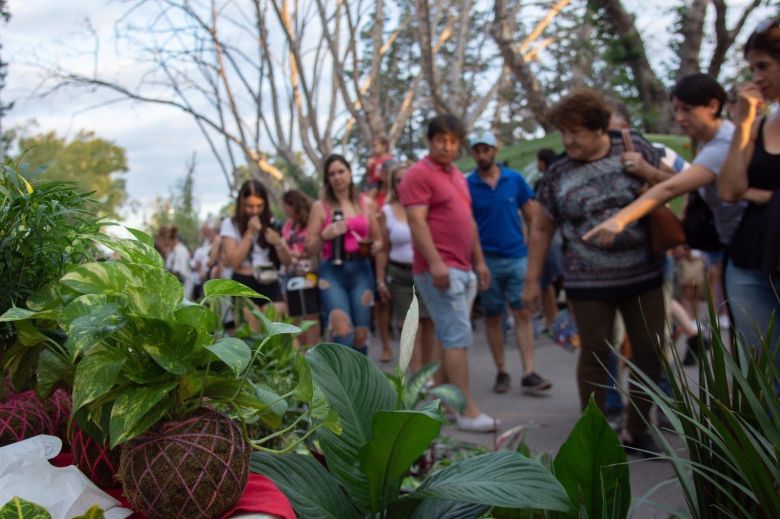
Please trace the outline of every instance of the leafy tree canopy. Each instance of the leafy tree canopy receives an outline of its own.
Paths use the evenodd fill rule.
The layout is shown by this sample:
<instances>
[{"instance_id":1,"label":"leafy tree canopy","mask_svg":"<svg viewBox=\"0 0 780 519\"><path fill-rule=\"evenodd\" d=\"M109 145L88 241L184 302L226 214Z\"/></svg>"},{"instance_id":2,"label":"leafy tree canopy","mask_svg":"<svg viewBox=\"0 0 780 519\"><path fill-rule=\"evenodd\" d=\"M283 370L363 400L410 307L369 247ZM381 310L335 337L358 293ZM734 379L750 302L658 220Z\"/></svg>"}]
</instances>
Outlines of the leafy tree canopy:
<instances>
[{"instance_id":1,"label":"leafy tree canopy","mask_svg":"<svg viewBox=\"0 0 780 519\"><path fill-rule=\"evenodd\" d=\"M120 176L128 171L125 149L105 139L97 137L94 132L82 130L69 142L52 132L19 138L16 148L19 154L17 158L22 163L28 164L28 171L38 179L73 182L79 190L92 195L97 202L98 210L102 216L116 217L118 209L127 199L125 179Z\"/></svg>"}]
</instances>

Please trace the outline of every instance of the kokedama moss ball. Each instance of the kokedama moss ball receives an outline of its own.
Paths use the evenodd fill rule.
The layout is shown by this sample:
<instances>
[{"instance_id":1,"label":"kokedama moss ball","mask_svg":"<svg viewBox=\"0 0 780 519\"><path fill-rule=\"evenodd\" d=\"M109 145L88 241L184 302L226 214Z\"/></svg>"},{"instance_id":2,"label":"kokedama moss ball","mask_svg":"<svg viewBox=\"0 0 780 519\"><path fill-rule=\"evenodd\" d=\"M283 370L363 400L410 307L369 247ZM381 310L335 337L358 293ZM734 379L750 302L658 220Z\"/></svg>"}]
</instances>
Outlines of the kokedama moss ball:
<instances>
[{"instance_id":1,"label":"kokedama moss ball","mask_svg":"<svg viewBox=\"0 0 780 519\"><path fill-rule=\"evenodd\" d=\"M67 441L67 427L68 419L70 415L72 406L72 401L70 393L63 389L57 389L44 403L45 408L52 421L53 430L52 433L62 439L65 444Z\"/></svg>"},{"instance_id":2,"label":"kokedama moss ball","mask_svg":"<svg viewBox=\"0 0 780 519\"><path fill-rule=\"evenodd\" d=\"M152 519L167 519L173 517L201 518L206 519L220 516L235 506L242 494L248 479L250 450L238 425L224 415L210 410L204 410L185 420L165 423L157 432L151 432L123 445L119 473L125 496L134 510Z\"/></svg>"},{"instance_id":3,"label":"kokedama moss ball","mask_svg":"<svg viewBox=\"0 0 780 519\"><path fill-rule=\"evenodd\" d=\"M12 395L7 402L0 404L0 447L41 434L52 434L52 423L43 405L32 390Z\"/></svg>"},{"instance_id":4,"label":"kokedama moss ball","mask_svg":"<svg viewBox=\"0 0 780 519\"><path fill-rule=\"evenodd\" d=\"M119 466L120 448L111 449L95 440L73 422L71 428L69 437L72 455L76 466L92 481L101 488L113 488L117 486L116 474Z\"/></svg>"}]
</instances>

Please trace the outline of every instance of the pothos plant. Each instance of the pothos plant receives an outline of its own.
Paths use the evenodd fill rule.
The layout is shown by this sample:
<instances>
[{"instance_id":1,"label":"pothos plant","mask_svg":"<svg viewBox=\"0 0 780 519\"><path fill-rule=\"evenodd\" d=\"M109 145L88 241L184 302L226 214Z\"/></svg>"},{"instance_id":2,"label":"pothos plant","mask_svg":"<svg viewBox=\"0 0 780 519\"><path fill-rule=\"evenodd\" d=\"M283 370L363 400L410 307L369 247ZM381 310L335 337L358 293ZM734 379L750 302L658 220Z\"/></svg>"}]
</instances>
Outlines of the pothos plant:
<instances>
[{"instance_id":1,"label":"pothos plant","mask_svg":"<svg viewBox=\"0 0 780 519\"><path fill-rule=\"evenodd\" d=\"M128 229L137 239L116 239L102 235L97 238L101 244L114 250L119 259L86 263L73 267L57 281L48 285L28 300L28 308L12 308L0 317L0 321L54 320L68 336L62 343L41 338L46 344L38 363L38 388L45 391L61 381L72 387L73 415L78 425L96 439L114 447L137 437L165 418L183 418L206 406L231 414L242 422L261 420L276 429L286 409L285 399L291 396L311 404L300 420L309 415L322 419L305 436L324 424L338 431L338 419L322 398L315 399L309 368L303 360L298 361L299 384L286 394L280 395L265 387L257 387L250 378L251 368L261 355L265 344L275 336L298 333L298 328L290 324L274 322L259 313L263 328L263 339L252 348L244 341L220 334L220 320L210 304L220 297L263 297L250 289L232 280L209 280L204 287L205 298L198 304L184 300L182 283L167 271L149 236L140 231ZM247 439L253 448L263 451L265 439ZM274 437L293 430L299 424L297 420L285 430L275 430ZM287 449L294 449L297 442L292 442Z\"/></svg>"}]
</instances>

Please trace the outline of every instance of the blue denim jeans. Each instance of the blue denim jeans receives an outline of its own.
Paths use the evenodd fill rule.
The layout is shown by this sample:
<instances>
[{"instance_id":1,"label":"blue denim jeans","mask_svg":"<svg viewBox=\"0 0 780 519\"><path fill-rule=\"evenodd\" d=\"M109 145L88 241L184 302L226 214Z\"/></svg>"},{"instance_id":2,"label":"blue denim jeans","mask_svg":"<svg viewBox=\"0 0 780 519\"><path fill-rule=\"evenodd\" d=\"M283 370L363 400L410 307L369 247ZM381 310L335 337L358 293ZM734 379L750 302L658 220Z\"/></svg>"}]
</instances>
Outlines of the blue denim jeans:
<instances>
[{"instance_id":1,"label":"blue denim jeans","mask_svg":"<svg viewBox=\"0 0 780 519\"><path fill-rule=\"evenodd\" d=\"M503 314L507 302L512 310L519 310L522 306L522 295L527 267L527 257L501 257L487 254L485 258L485 262L490 272L491 284L486 290L480 292L480 301L486 316L492 317Z\"/></svg>"},{"instance_id":2,"label":"blue denim jeans","mask_svg":"<svg viewBox=\"0 0 780 519\"><path fill-rule=\"evenodd\" d=\"M778 296L780 292L780 279L762 271L739 268L729 260L726 273L726 290L729 300L729 304L734 320L734 331L745 346L756 348L760 348L766 337L772 315L776 320L772 336L768 338L770 347L775 347L780 336L780 303ZM776 366L780 369L780 349L777 349L775 357Z\"/></svg>"},{"instance_id":3,"label":"blue denim jeans","mask_svg":"<svg viewBox=\"0 0 780 519\"><path fill-rule=\"evenodd\" d=\"M332 341L361 350L365 349L365 344L353 345L354 328L360 327L368 328L371 322L372 309L374 300L374 287L372 267L369 259L361 258L346 261L340 266L333 265L332 260L326 260L321 263L318 271L319 279L319 292L323 322L328 328L330 315L333 310L341 310L349 317L353 330L346 336L333 336Z\"/></svg>"},{"instance_id":4,"label":"blue denim jeans","mask_svg":"<svg viewBox=\"0 0 780 519\"><path fill-rule=\"evenodd\" d=\"M415 285L425 303L431 317L434 322L436 336L441 342L444 349L470 347L473 341L470 314L471 304L476 294L476 277L473 272L449 268L450 280L450 289L442 290L434 286L430 273L414 274Z\"/></svg>"}]
</instances>

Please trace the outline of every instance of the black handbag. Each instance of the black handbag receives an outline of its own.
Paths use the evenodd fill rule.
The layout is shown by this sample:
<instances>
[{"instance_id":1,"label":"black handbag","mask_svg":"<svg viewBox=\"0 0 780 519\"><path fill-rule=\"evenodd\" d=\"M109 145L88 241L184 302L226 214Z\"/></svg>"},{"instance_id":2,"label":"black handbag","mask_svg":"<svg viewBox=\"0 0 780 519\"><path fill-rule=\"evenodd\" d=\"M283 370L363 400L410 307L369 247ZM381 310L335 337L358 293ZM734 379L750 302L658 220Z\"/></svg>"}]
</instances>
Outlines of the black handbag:
<instances>
[{"instance_id":1,"label":"black handbag","mask_svg":"<svg viewBox=\"0 0 780 519\"><path fill-rule=\"evenodd\" d=\"M723 250L724 246L720 240L715 226L713 213L706 201L701 196L696 189L689 194L683 224L687 244L691 249L695 249L707 252L717 252Z\"/></svg>"}]
</instances>

